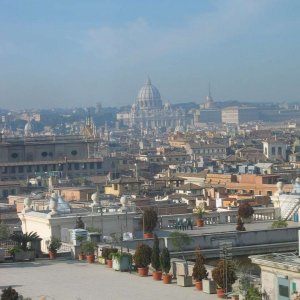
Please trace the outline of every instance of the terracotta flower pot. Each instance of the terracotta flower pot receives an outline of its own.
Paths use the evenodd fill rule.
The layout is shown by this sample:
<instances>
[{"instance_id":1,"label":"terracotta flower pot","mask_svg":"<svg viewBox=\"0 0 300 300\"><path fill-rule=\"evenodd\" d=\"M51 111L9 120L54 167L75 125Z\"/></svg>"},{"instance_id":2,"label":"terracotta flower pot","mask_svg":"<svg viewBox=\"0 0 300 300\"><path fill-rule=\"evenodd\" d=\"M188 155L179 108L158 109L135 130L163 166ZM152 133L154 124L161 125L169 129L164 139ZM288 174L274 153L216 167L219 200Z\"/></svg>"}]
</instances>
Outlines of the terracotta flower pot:
<instances>
[{"instance_id":1,"label":"terracotta flower pot","mask_svg":"<svg viewBox=\"0 0 300 300\"><path fill-rule=\"evenodd\" d=\"M157 280L158 281L162 279L162 272L160 271L154 271L152 274L153 280Z\"/></svg>"},{"instance_id":2,"label":"terracotta flower pot","mask_svg":"<svg viewBox=\"0 0 300 300\"><path fill-rule=\"evenodd\" d=\"M106 260L107 264L108 269L109 268L112 268L112 260L108 260L110 259Z\"/></svg>"},{"instance_id":3,"label":"terracotta flower pot","mask_svg":"<svg viewBox=\"0 0 300 300\"><path fill-rule=\"evenodd\" d=\"M162 277L163 283L166 284L170 284L172 280L172 275L170 274L163 274Z\"/></svg>"},{"instance_id":4,"label":"terracotta flower pot","mask_svg":"<svg viewBox=\"0 0 300 300\"><path fill-rule=\"evenodd\" d=\"M144 267L146 268L138 268L138 272L139 276L144 277L148 276L148 267Z\"/></svg>"},{"instance_id":5,"label":"terracotta flower pot","mask_svg":"<svg viewBox=\"0 0 300 300\"><path fill-rule=\"evenodd\" d=\"M88 263L94 263L95 259L95 256L93 255L87 255L86 258Z\"/></svg>"},{"instance_id":6,"label":"terracotta flower pot","mask_svg":"<svg viewBox=\"0 0 300 300\"><path fill-rule=\"evenodd\" d=\"M55 259L56 257L56 252L50 251L49 252L49 258L51 259Z\"/></svg>"},{"instance_id":7,"label":"terracotta flower pot","mask_svg":"<svg viewBox=\"0 0 300 300\"><path fill-rule=\"evenodd\" d=\"M225 297L224 290L222 288L218 288L216 289L217 295L217 297L220 298L224 298Z\"/></svg>"},{"instance_id":8,"label":"terracotta flower pot","mask_svg":"<svg viewBox=\"0 0 300 300\"><path fill-rule=\"evenodd\" d=\"M154 237L153 233L144 233L144 239L150 239Z\"/></svg>"},{"instance_id":9,"label":"terracotta flower pot","mask_svg":"<svg viewBox=\"0 0 300 300\"><path fill-rule=\"evenodd\" d=\"M204 227L204 220L202 219L197 219L196 221L197 227Z\"/></svg>"},{"instance_id":10,"label":"terracotta flower pot","mask_svg":"<svg viewBox=\"0 0 300 300\"><path fill-rule=\"evenodd\" d=\"M196 289L202 291L203 289L202 280L200 281L196 281L195 284Z\"/></svg>"}]
</instances>

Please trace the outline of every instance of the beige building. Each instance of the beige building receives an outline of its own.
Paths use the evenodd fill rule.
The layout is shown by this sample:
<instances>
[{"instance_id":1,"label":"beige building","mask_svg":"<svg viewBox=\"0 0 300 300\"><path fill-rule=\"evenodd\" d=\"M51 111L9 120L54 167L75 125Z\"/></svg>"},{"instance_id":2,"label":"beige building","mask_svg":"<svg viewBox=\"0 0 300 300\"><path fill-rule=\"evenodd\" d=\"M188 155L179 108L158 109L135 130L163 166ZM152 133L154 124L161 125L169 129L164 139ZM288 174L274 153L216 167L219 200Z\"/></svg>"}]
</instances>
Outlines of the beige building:
<instances>
[{"instance_id":1,"label":"beige building","mask_svg":"<svg viewBox=\"0 0 300 300\"><path fill-rule=\"evenodd\" d=\"M141 187L144 182L145 181L140 179L129 177L120 177L119 179L113 180L107 185L104 188L105 194L117 196L118 197L124 195L135 194L139 194L141 190Z\"/></svg>"},{"instance_id":2,"label":"beige building","mask_svg":"<svg viewBox=\"0 0 300 300\"><path fill-rule=\"evenodd\" d=\"M239 125L237 124L253 121L259 120L259 117L260 113L259 109L252 107L227 107L223 109L221 114L222 118L222 123L230 124L234 124Z\"/></svg>"}]
</instances>

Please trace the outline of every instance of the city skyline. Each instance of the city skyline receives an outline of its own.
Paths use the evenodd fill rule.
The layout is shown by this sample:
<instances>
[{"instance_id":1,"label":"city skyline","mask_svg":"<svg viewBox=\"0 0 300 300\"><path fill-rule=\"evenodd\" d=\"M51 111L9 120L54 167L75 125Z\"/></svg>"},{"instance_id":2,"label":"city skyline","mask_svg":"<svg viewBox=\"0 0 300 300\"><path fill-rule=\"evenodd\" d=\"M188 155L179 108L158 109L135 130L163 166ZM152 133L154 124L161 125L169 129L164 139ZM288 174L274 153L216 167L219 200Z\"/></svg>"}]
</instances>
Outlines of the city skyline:
<instances>
[{"instance_id":1,"label":"city skyline","mask_svg":"<svg viewBox=\"0 0 300 300\"><path fill-rule=\"evenodd\" d=\"M60 2L44 1L42 5L37 1L4 1L1 6L0 17L0 96L2 108L40 108L90 106L100 101L104 106L120 106L132 104L136 99L138 91L149 75L154 85L159 89L163 101L177 102L203 102L208 92L208 82L212 84L212 95L215 101L232 100L262 102L299 101L299 91L298 82L300 66L297 54L299 50L300 40L298 33L300 23L299 13L300 3L296 1L192 1L186 2L165 0L148 2L134 1L100 1L66 1Z\"/></svg>"}]
</instances>

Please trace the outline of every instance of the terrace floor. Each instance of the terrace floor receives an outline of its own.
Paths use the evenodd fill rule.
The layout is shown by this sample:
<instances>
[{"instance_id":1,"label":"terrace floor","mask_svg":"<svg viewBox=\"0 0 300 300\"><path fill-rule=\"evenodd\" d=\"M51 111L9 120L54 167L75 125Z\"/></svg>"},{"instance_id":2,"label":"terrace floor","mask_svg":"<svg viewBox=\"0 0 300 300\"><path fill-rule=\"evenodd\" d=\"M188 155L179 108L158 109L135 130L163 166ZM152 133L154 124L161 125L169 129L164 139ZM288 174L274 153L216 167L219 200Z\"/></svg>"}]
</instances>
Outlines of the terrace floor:
<instances>
[{"instance_id":1,"label":"terrace floor","mask_svg":"<svg viewBox=\"0 0 300 300\"><path fill-rule=\"evenodd\" d=\"M136 273L118 272L107 268L103 265L93 264L71 260L65 260L59 259L52 261L44 259L32 262L12 263L0 263L0 288L1 290L10 285L25 297L30 297L34 300L89 300L104 299L108 300L131 299L142 300L163 299L181 300L186 299L192 300L195 299L217 299L216 295L206 294L197 290L193 287L178 287L174 281L171 285L166 285L161 282L154 281L151 277L145 278L139 277Z\"/></svg>"}]
</instances>

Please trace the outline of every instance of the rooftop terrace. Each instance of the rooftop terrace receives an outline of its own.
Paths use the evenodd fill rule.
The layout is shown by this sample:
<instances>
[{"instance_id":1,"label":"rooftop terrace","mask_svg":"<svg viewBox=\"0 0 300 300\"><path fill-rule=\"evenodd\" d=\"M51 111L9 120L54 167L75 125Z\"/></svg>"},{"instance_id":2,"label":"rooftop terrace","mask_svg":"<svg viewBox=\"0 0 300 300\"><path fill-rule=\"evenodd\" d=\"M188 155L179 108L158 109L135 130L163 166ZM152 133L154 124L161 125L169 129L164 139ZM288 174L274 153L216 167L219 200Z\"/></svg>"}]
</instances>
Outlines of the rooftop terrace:
<instances>
[{"instance_id":1,"label":"rooftop terrace","mask_svg":"<svg viewBox=\"0 0 300 300\"><path fill-rule=\"evenodd\" d=\"M65 300L79 300L111 299L115 300L132 299L168 299L177 300L188 299L192 300L201 299L205 300L213 299L217 299L215 295L206 294L197 290L193 287L183 287L177 286L175 282L170 285L166 285L161 282L154 281L150 275L148 278L140 277L134 273L130 274L126 272L119 272L106 268L106 266L97 264L88 264L84 262L58 259L54 261L46 260L37 260L33 262L15 263L4 263L0 264L1 289L10 285L25 297L30 297L34 300L46 299Z\"/></svg>"}]
</instances>

